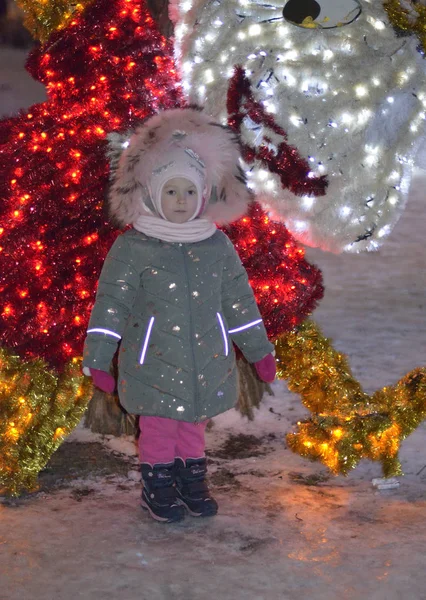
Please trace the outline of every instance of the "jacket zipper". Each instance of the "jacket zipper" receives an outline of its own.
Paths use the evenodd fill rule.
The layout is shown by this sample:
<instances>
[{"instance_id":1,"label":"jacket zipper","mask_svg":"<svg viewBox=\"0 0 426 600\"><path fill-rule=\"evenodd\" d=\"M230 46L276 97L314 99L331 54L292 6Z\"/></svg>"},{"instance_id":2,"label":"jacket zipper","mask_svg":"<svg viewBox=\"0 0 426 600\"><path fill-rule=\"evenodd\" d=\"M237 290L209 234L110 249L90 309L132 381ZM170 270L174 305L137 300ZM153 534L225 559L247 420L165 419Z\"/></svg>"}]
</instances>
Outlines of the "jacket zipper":
<instances>
[{"instance_id":1,"label":"jacket zipper","mask_svg":"<svg viewBox=\"0 0 426 600\"><path fill-rule=\"evenodd\" d=\"M181 248L183 255L183 259L185 272L187 281L188 291L187 297L188 297L190 341L190 345L194 367L193 371L194 387L194 413L195 421L193 422L198 422L198 409L199 399L198 376L197 372L195 354L194 345L193 341L195 340L192 314L191 305L191 294L189 274L187 263L187 258L185 250L183 246Z\"/></svg>"}]
</instances>

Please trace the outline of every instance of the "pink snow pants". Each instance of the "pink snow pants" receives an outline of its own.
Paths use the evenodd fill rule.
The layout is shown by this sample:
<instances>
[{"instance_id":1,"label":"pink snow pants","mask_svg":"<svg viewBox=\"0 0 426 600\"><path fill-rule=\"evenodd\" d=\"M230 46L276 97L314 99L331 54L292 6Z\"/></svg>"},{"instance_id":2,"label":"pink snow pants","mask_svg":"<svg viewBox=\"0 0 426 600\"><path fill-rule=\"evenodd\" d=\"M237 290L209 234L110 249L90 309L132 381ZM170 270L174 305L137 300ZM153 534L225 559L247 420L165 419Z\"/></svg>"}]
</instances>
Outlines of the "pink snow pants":
<instances>
[{"instance_id":1,"label":"pink snow pants","mask_svg":"<svg viewBox=\"0 0 426 600\"><path fill-rule=\"evenodd\" d=\"M185 461L189 458L201 458L205 456L205 430L208 420L198 423L190 423L161 417L141 416L139 418L140 436L138 441L140 462L149 464L153 466L156 464L166 464L174 462L175 458L180 458Z\"/></svg>"}]
</instances>

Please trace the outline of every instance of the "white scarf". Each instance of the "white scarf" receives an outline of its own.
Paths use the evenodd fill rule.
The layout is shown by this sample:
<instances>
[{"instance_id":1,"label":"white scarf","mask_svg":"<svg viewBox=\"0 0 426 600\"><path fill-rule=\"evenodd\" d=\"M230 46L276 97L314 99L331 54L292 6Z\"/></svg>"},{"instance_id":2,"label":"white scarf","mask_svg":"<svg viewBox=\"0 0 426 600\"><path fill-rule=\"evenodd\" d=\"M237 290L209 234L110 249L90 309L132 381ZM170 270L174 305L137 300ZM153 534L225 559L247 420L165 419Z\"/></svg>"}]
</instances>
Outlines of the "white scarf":
<instances>
[{"instance_id":1,"label":"white scarf","mask_svg":"<svg viewBox=\"0 0 426 600\"><path fill-rule=\"evenodd\" d=\"M156 216L141 216L133 223L133 227L138 231L147 235L164 241L176 243L193 243L207 239L213 235L217 229L216 225L207 219L197 218L181 224L171 222Z\"/></svg>"}]
</instances>

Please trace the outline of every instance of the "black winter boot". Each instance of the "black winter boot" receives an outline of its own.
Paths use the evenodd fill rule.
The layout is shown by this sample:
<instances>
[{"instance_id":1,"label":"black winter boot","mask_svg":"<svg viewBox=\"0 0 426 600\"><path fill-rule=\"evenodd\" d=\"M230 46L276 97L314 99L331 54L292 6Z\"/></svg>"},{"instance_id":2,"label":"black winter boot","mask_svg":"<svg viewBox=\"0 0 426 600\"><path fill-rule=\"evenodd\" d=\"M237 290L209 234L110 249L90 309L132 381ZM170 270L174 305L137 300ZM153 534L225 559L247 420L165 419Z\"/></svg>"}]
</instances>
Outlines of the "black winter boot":
<instances>
[{"instance_id":1,"label":"black winter boot","mask_svg":"<svg viewBox=\"0 0 426 600\"><path fill-rule=\"evenodd\" d=\"M142 463L141 468L143 486L141 504L144 509L148 510L152 518L158 521L170 523L181 521L185 515L185 510L178 502L176 490L174 483L174 463L164 464L157 464L152 467L150 464Z\"/></svg>"},{"instance_id":2,"label":"black winter boot","mask_svg":"<svg viewBox=\"0 0 426 600\"><path fill-rule=\"evenodd\" d=\"M207 470L206 458L194 459L187 459L185 464L182 459L178 458L175 460L176 476L176 488L178 500L188 511L193 516L199 516L204 517L216 515L218 508L217 502L210 496L208 487L205 478Z\"/></svg>"}]
</instances>

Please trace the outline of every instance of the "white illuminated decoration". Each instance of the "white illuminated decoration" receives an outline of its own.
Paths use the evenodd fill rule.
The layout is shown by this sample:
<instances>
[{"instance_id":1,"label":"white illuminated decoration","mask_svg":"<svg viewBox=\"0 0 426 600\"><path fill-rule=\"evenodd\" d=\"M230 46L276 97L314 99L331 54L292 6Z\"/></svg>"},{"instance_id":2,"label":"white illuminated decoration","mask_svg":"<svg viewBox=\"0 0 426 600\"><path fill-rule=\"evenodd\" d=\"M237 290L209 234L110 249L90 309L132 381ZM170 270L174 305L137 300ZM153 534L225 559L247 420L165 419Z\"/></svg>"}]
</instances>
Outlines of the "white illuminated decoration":
<instances>
[{"instance_id":1,"label":"white illuminated decoration","mask_svg":"<svg viewBox=\"0 0 426 600\"><path fill-rule=\"evenodd\" d=\"M307 199L306 194L298 196L283 188L278 175L268 172L264 163L244 165L251 170L250 185L264 205L282 218L296 238L307 244L338 252L376 249L391 231L403 210L409 188L414 159L425 132L426 82L422 56L415 50L419 40L413 37L397 37L379 0L193 0L190 10L186 0L175 29L177 58L186 65L182 72L185 90L191 101L202 104L211 115L226 123L228 118L226 104L229 81L236 65L242 65L249 80L254 98L288 135L288 141L309 164L311 179L325 174L329 183L326 195ZM264 145L274 150L283 138L246 117L242 124L242 140L254 148Z\"/></svg>"}]
</instances>

